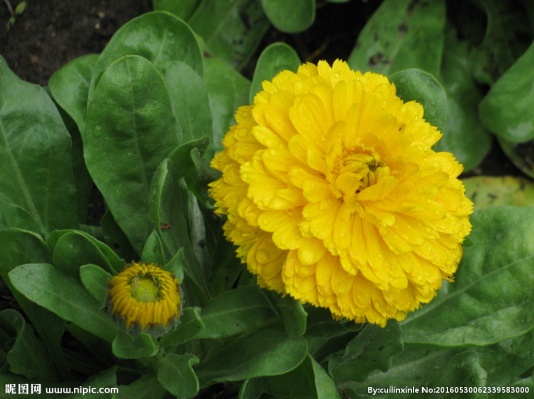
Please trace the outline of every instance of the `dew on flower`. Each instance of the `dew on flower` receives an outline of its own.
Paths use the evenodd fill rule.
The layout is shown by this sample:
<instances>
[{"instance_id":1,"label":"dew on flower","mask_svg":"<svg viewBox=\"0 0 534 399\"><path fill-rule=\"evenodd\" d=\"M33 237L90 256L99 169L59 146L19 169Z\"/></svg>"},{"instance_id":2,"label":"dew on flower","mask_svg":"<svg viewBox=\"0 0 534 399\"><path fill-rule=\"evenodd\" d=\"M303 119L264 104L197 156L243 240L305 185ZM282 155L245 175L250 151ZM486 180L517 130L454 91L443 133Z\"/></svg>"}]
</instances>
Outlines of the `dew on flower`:
<instances>
[{"instance_id":1,"label":"dew on flower","mask_svg":"<svg viewBox=\"0 0 534 399\"><path fill-rule=\"evenodd\" d=\"M407 314L433 298L443 279L455 271L462 253L461 243L470 231L469 217L473 207L457 177L461 171L451 154L434 152L432 147L441 137L439 130L424 120L421 105L415 102L404 103L395 93L395 86L383 75L352 71L345 62L337 61L331 66L322 61L317 65L306 63L296 73L285 71L268 83L269 91L258 92L252 105L237 110L237 124L227 132L224 150L213 158L212 166L224 173L223 177L210 185L217 213L228 215L224 228L226 237L238 247L237 253L262 286L289 295L302 302L329 309L334 318L347 318L359 322L367 321L384 326L388 319L402 320ZM259 246L249 244L251 238L272 242L277 253L276 260L264 254ZM294 106L269 110L270 98L281 92ZM336 103L334 94L338 85L352 88L342 104ZM288 129L277 130L272 114L290 124ZM226 170L241 171L235 179L224 179ZM237 211L244 200L250 219ZM251 151L238 152L246 144ZM269 129L269 135L260 134L261 129ZM292 73L291 86L286 78ZM343 105L344 112L334 112Z\"/></svg>"}]
</instances>

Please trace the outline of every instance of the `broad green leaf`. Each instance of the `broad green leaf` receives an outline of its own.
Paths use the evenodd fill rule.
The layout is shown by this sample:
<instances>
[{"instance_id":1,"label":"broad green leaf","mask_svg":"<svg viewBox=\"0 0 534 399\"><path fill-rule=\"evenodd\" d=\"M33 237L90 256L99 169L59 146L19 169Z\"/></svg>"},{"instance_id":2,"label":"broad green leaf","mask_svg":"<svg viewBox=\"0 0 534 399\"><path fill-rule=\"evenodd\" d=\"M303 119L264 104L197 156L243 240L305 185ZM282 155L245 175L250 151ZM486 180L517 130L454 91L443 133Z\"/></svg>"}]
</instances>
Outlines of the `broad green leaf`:
<instances>
[{"instance_id":1,"label":"broad green leaf","mask_svg":"<svg viewBox=\"0 0 534 399\"><path fill-rule=\"evenodd\" d=\"M175 15L184 20L187 20L191 17L198 6L202 0L182 0L178 1L174 0L153 0L153 7L155 11L166 11L171 13Z\"/></svg>"},{"instance_id":2,"label":"broad green leaf","mask_svg":"<svg viewBox=\"0 0 534 399\"><path fill-rule=\"evenodd\" d=\"M113 36L101 54L94 68L91 85L90 96L104 71L116 61L127 55L138 55L152 62L160 71L164 72L169 64L174 61L181 61L187 64L201 76L203 75L203 69L202 56L199 45L192 30L186 23L176 16L166 12L155 11L143 14L131 20L120 28Z\"/></svg>"},{"instance_id":3,"label":"broad green leaf","mask_svg":"<svg viewBox=\"0 0 534 399\"><path fill-rule=\"evenodd\" d=\"M441 71L441 81L447 94L449 115L443 131L443 138L433 147L437 151L445 151L452 152L460 163L464 165L465 170L469 170L475 167L484 159L491 147L492 137L481 124L477 116L473 111L477 106L482 97L479 89L470 75L464 62L453 44L448 43Z\"/></svg>"},{"instance_id":4,"label":"broad green leaf","mask_svg":"<svg viewBox=\"0 0 534 399\"><path fill-rule=\"evenodd\" d=\"M75 122L80 132L84 132L87 108L88 94L94 66L98 58L97 54L91 54L76 58L55 72L49 79L49 88L53 98L67 113Z\"/></svg>"},{"instance_id":5,"label":"broad green leaf","mask_svg":"<svg viewBox=\"0 0 534 399\"><path fill-rule=\"evenodd\" d=\"M179 169L173 161L165 159L158 168L152 180L149 202L149 216L153 224L159 226L163 223L168 224L170 228L167 232L159 230L160 237L165 253L165 260L170 261L182 249L184 258L183 269L186 276L181 283L189 302L188 306L200 306L207 301L205 289L206 285L204 268L197 260L192 244L189 229L189 223L187 214L188 194L181 181L181 175L186 171ZM186 143L174 152L190 145Z\"/></svg>"},{"instance_id":6,"label":"broad green leaf","mask_svg":"<svg viewBox=\"0 0 534 399\"><path fill-rule=\"evenodd\" d=\"M284 70L288 70L296 72L301 63L298 55L294 49L285 43L275 43L266 47L262 52L256 64L252 82L250 89L249 102L252 103L256 94L262 89L262 82L266 80L270 81L280 72Z\"/></svg>"},{"instance_id":7,"label":"broad green leaf","mask_svg":"<svg viewBox=\"0 0 534 399\"><path fill-rule=\"evenodd\" d=\"M76 395L71 398L74 399L101 399L106 396L103 396L99 391L93 392L89 390L83 392L83 388L91 387L106 388L113 388L117 387L117 366L113 366L97 374L90 377L83 383L82 390L81 394Z\"/></svg>"},{"instance_id":8,"label":"broad green leaf","mask_svg":"<svg viewBox=\"0 0 534 399\"><path fill-rule=\"evenodd\" d=\"M87 264L94 264L99 266L111 273L115 273L121 270L125 266L125 262L121 259L106 245L88 234L78 230L57 230L49 238L47 242L53 253L53 263L64 272L72 276L78 276L80 266Z\"/></svg>"},{"instance_id":9,"label":"broad green leaf","mask_svg":"<svg viewBox=\"0 0 534 399\"><path fill-rule=\"evenodd\" d=\"M388 370L391 365L392 356L403 351L403 345L401 339L401 331L398 323L391 319L384 328L374 325L369 324L364 327L354 339L350 341L343 353L332 354L328 362L328 370L336 382L359 381L364 381L367 376L373 371L378 369L384 372Z\"/></svg>"},{"instance_id":10,"label":"broad green leaf","mask_svg":"<svg viewBox=\"0 0 534 399\"><path fill-rule=\"evenodd\" d=\"M113 398L120 399L129 399L133 398L140 399L163 399L167 395L167 391L161 385L155 376L151 374L146 373L141 375L141 377L128 385L119 385L119 393Z\"/></svg>"},{"instance_id":11,"label":"broad green leaf","mask_svg":"<svg viewBox=\"0 0 534 399\"><path fill-rule=\"evenodd\" d=\"M304 31L312 25L315 19L315 9L316 7L315 0L294 0L290 1L284 0L261 0L261 3L266 15L275 28L286 33L296 33Z\"/></svg>"},{"instance_id":12,"label":"broad green leaf","mask_svg":"<svg viewBox=\"0 0 534 399\"><path fill-rule=\"evenodd\" d=\"M75 196L75 187L72 173L71 150L71 140L57 109L47 93L40 87L20 80L8 67L4 59L0 56L0 157L3 161L0 170L0 228L16 227L33 231L46 236L55 229L76 227L77 223Z\"/></svg>"},{"instance_id":13,"label":"broad green leaf","mask_svg":"<svg viewBox=\"0 0 534 399\"><path fill-rule=\"evenodd\" d=\"M217 382L245 380L258 377L284 374L296 368L307 357L307 347L305 339L301 337L289 337L281 332L273 330L262 330L244 338L233 342L217 353L200 363L196 369L201 388Z\"/></svg>"},{"instance_id":14,"label":"broad green leaf","mask_svg":"<svg viewBox=\"0 0 534 399\"><path fill-rule=\"evenodd\" d=\"M88 264L80 267L80 277L83 285L92 296L99 302L102 307L105 305L106 301L108 285L112 277L112 275L99 266L92 264Z\"/></svg>"},{"instance_id":15,"label":"broad green leaf","mask_svg":"<svg viewBox=\"0 0 534 399\"><path fill-rule=\"evenodd\" d=\"M211 58L216 58L235 68L240 69L244 66L257 47L269 27L269 23L258 0L235 0L233 1L202 1L189 21L191 27L197 34L203 38L205 45L205 55Z\"/></svg>"},{"instance_id":16,"label":"broad green leaf","mask_svg":"<svg viewBox=\"0 0 534 399\"><path fill-rule=\"evenodd\" d=\"M434 398L434 397L455 399L459 397L477 399L487 397L477 393L460 393L453 391L437 391L436 387L486 387L486 371L481 367L478 354L473 351L436 351L428 347L415 346L399 355L396 362L386 373L374 372L363 382L350 382L340 385L349 398L393 398L409 399L417 397ZM392 391L390 387L397 387L398 391Z\"/></svg>"},{"instance_id":17,"label":"broad green leaf","mask_svg":"<svg viewBox=\"0 0 534 399\"><path fill-rule=\"evenodd\" d=\"M201 317L205 327L196 338L223 338L232 336L249 331L253 331L277 321L275 316L261 289L256 286L242 286L233 290L227 291L222 293L206 305L202 310Z\"/></svg>"},{"instance_id":18,"label":"broad green leaf","mask_svg":"<svg viewBox=\"0 0 534 399\"><path fill-rule=\"evenodd\" d=\"M205 59L205 82L208 93L211 112L213 120L213 139L216 151L222 150L222 140L231 125L235 123L234 114L238 107L247 104L250 90L250 82L232 68L219 60L213 59Z\"/></svg>"},{"instance_id":19,"label":"broad green leaf","mask_svg":"<svg viewBox=\"0 0 534 399\"><path fill-rule=\"evenodd\" d=\"M316 322L310 322L313 316L313 312L308 313L308 326L305 334L308 344L309 352L317 361L321 362L329 357L333 353L340 351L346 348L348 344L355 336L355 334L361 327L352 323L341 323L332 319L330 313L326 314L329 319Z\"/></svg>"},{"instance_id":20,"label":"broad green leaf","mask_svg":"<svg viewBox=\"0 0 534 399\"><path fill-rule=\"evenodd\" d=\"M169 271L174 274L180 283L184 280L184 265L183 267L184 260L184 253L182 247L175 255L171 260L164 265L164 269Z\"/></svg>"},{"instance_id":21,"label":"broad green leaf","mask_svg":"<svg viewBox=\"0 0 534 399\"><path fill-rule=\"evenodd\" d=\"M161 385L167 389L171 394L184 399L195 397L199 390L199 383L192 366L198 364L199 360L195 355L188 353L179 355L174 353L168 353L158 358L158 365L157 378Z\"/></svg>"},{"instance_id":22,"label":"broad green leaf","mask_svg":"<svg viewBox=\"0 0 534 399\"><path fill-rule=\"evenodd\" d=\"M151 336L145 333L141 333L137 335L133 335L121 330L120 329L112 344L112 350L114 355L122 359L139 359L154 356L158 351L158 345Z\"/></svg>"},{"instance_id":23,"label":"broad green leaf","mask_svg":"<svg viewBox=\"0 0 534 399\"><path fill-rule=\"evenodd\" d=\"M160 344L163 346L177 346L195 338L201 331L205 327L200 315L200 308L194 307L196 308L187 307L189 308L183 308L180 318L180 323L176 328L160 338Z\"/></svg>"},{"instance_id":24,"label":"broad green leaf","mask_svg":"<svg viewBox=\"0 0 534 399\"><path fill-rule=\"evenodd\" d=\"M52 360L48 355L43 344L34 335L32 326L26 322L20 313L12 309L6 309L0 312L0 333L6 334L14 341L10 345L11 348L7 354L7 362L9 366L9 371L16 374L22 375L29 379L33 379L41 381L58 381L57 373Z\"/></svg>"},{"instance_id":25,"label":"broad green leaf","mask_svg":"<svg viewBox=\"0 0 534 399\"><path fill-rule=\"evenodd\" d=\"M304 361L295 369L285 374L271 377L258 378L246 381L241 388L239 399L249 399L258 398L262 393L266 393L275 397L297 399L335 399L340 397L336 387L335 383L322 367L316 362L312 356L308 355Z\"/></svg>"},{"instance_id":26,"label":"broad green leaf","mask_svg":"<svg viewBox=\"0 0 534 399\"><path fill-rule=\"evenodd\" d=\"M94 299L76 279L62 273L54 265L43 263L35 263L18 266L8 274L13 286L30 300L51 311L60 317L75 324L108 342L113 340L117 332L117 328L109 315L102 310L99 303Z\"/></svg>"},{"instance_id":27,"label":"broad green leaf","mask_svg":"<svg viewBox=\"0 0 534 399\"><path fill-rule=\"evenodd\" d=\"M126 234L135 250L140 253L153 227L148 218L148 197L151 179L160 163L181 141L182 133L174 118L167 88L161 74L152 63L139 56L127 56L120 59L110 66L102 76L89 104L84 142L87 168L105 199L117 223Z\"/></svg>"},{"instance_id":28,"label":"broad green leaf","mask_svg":"<svg viewBox=\"0 0 534 399\"><path fill-rule=\"evenodd\" d=\"M526 142L534 139L534 116L532 112L532 104L534 104L534 42L528 49L502 76L491 88L489 92L480 103L479 112L481 120L485 127L501 138L516 143Z\"/></svg>"},{"instance_id":29,"label":"broad green leaf","mask_svg":"<svg viewBox=\"0 0 534 399\"><path fill-rule=\"evenodd\" d=\"M264 293L267 297L274 313L280 318L288 335L293 336L302 336L306 330L306 322L307 314L300 302L289 296L283 297L279 294L272 291L265 291Z\"/></svg>"},{"instance_id":30,"label":"broad green leaf","mask_svg":"<svg viewBox=\"0 0 534 399\"><path fill-rule=\"evenodd\" d=\"M454 283L446 285L432 302L410 316L402 324L404 341L412 343L426 343L442 346L488 345L526 333L534 326L534 292L531 287L534 282L534 240L528 238L534 236L534 207L521 207L503 206L484 209L475 213L471 219L473 231L469 238L473 245L465 248L463 258L458 268Z\"/></svg>"},{"instance_id":31,"label":"broad green leaf","mask_svg":"<svg viewBox=\"0 0 534 399\"><path fill-rule=\"evenodd\" d=\"M64 321L53 313L29 300L14 288L9 278L8 273L19 265L34 262L51 262L51 255L49 249L40 236L32 232L16 229L0 230L0 276L13 295L17 302L31 322L42 341L54 363L66 379L70 372L63 355L61 344L64 331Z\"/></svg>"},{"instance_id":32,"label":"broad green leaf","mask_svg":"<svg viewBox=\"0 0 534 399\"><path fill-rule=\"evenodd\" d=\"M488 85L492 85L515 61L527 48L531 40L532 30L525 9L516 1L511 2L499 0L478 0L474 2L486 15L484 38L481 43L476 41L468 59L471 66L472 74L478 82ZM473 13L467 13L468 20L463 23L468 26L473 23Z\"/></svg>"},{"instance_id":33,"label":"broad green leaf","mask_svg":"<svg viewBox=\"0 0 534 399\"><path fill-rule=\"evenodd\" d=\"M212 136L212 122L207 93L205 89L203 79L188 65L182 62L173 62L168 67L165 74L165 79L169 92L171 103L176 117L183 130L183 137L182 144L190 141ZM213 157L213 143L210 146L209 158Z\"/></svg>"},{"instance_id":34,"label":"broad green leaf","mask_svg":"<svg viewBox=\"0 0 534 399\"><path fill-rule=\"evenodd\" d=\"M475 211L490 207L504 205L525 206L534 205L534 182L525 178L510 176L501 176L497 177L489 176L476 176L463 179L462 180L466 190L466 195L473 201Z\"/></svg>"},{"instance_id":35,"label":"broad green leaf","mask_svg":"<svg viewBox=\"0 0 534 399\"><path fill-rule=\"evenodd\" d=\"M397 95L405 102L414 100L424 106L424 117L429 123L443 131L448 117L448 109L447 96L441 84L430 74L419 69L412 68L397 72L390 76L391 82L395 84Z\"/></svg>"},{"instance_id":36,"label":"broad green leaf","mask_svg":"<svg viewBox=\"0 0 534 399\"><path fill-rule=\"evenodd\" d=\"M410 0L385 0L375 12L359 34L356 45L348 59L349 65L354 69L364 71L372 71L388 75L394 72L410 68L419 68L435 76L438 76L442 57L443 41L443 34L445 19L445 5L443 0L439 0L428 2L417 2Z\"/></svg>"}]
</instances>

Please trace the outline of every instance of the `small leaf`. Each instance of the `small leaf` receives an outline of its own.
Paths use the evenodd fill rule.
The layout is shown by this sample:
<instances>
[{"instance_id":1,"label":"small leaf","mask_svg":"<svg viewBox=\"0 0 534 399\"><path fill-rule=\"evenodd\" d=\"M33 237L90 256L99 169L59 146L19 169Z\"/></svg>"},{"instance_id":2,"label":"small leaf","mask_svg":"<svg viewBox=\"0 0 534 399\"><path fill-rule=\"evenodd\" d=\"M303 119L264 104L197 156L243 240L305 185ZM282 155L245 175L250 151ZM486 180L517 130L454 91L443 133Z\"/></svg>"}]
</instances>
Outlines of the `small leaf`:
<instances>
[{"instance_id":1,"label":"small leaf","mask_svg":"<svg viewBox=\"0 0 534 399\"><path fill-rule=\"evenodd\" d=\"M139 359L154 356L158 351L158 345L150 335L141 332L139 335L131 335L124 331L120 330L112 343L112 350L114 355L122 359Z\"/></svg>"},{"instance_id":2,"label":"small leaf","mask_svg":"<svg viewBox=\"0 0 534 399\"><path fill-rule=\"evenodd\" d=\"M526 142L534 139L534 117L531 111L534 100L534 67L534 42L528 49L502 76L491 88L489 92L480 103L479 112L481 120L485 127L501 138L516 143Z\"/></svg>"},{"instance_id":3,"label":"small leaf","mask_svg":"<svg viewBox=\"0 0 534 399\"><path fill-rule=\"evenodd\" d=\"M294 0L290 1L282 0L262 0L261 3L264 10L271 23L275 26L275 28L285 33L296 33L304 31L312 25L315 19L315 11L316 7L315 0Z\"/></svg>"},{"instance_id":4,"label":"small leaf","mask_svg":"<svg viewBox=\"0 0 534 399\"><path fill-rule=\"evenodd\" d=\"M192 398L196 396L199 390L199 383L192 366L198 364L199 360L195 355L188 353L180 355L173 353L168 353L158 359L158 366L157 379L171 394L184 399Z\"/></svg>"},{"instance_id":5,"label":"small leaf","mask_svg":"<svg viewBox=\"0 0 534 399\"><path fill-rule=\"evenodd\" d=\"M105 305L106 301L108 285L112 277L110 274L99 266L91 264L80 266L80 277L83 285L96 300L103 306Z\"/></svg>"},{"instance_id":6,"label":"small leaf","mask_svg":"<svg viewBox=\"0 0 534 399\"><path fill-rule=\"evenodd\" d=\"M446 122L448 117L448 106L446 93L440 83L430 74L418 69L413 68L394 73L390 77L390 81L395 84L397 91L397 95L405 102L414 100L423 105L424 109L424 117L429 123L443 131Z\"/></svg>"},{"instance_id":7,"label":"small leaf","mask_svg":"<svg viewBox=\"0 0 534 399\"><path fill-rule=\"evenodd\" d=\"M237 69L241 69L246 63L257 47L270 25L258 1L252 0L235 0L230 2L226 1L202 1L189 21L191 27L204 41L207 55L211 58L216 58Z\"/></svg>"},{"instance_id":8,"label":"small leaf","mask_svg":"<svg viewBox=\"0 0 534 399\"><path fill-rule=\"evenodd\" d=\"M390 74L394 72L410 68L419 68L435 76L438 76L442 57L443 41L443 33L445 21L445 2L441 0L426 2L415 2L411 0L385 0L375 12L359 34L357 43L349 58L348 63L353 69L363 71L372 71L384 74Z\"/></svg>"},{"instance_id":9,"label":"small leaf","mask_svg":"<svg viewBox=\"0 0 534 399\"><path fill-rule=\"evenodd\" d=\"M75 279L62 273L53 265L42 263L20 265L9 273L9 277L14 287L30 300L55 313L60 317L75 324L108 342L114 339L117 329L111 318L101 310L100 305L85 289L82 284Z\"/></svg>"},{"instance_id":10,"label":"small leaf","mask_svg":"<svg viewBox=\"0 0 534 399\"><path fill-rule=\"evenodd\" d=\"M249 102L252 103L256 94L262 89L262 82L266 80L270 81L280 72L284 70L288 70L296 72L301 63L298 55L295 50L285 43L275 43L266 47L262 52L256 64L249 96Z\"/></svg>"},{"instance_id":11,"label":"small leaf","mask_svg":"<svg viewBox=\"0 0 534 399\"><path fill-rule=\"evenodd\" d=\"M115 273L123 269L125 262L121 259L105 244L86 233L76 230L58 230L53 233L46 242L53 251L53 262L56 266L72 276L78 276L80 266L87 264L94 264L99 266L111 273Z\"/></svg>"},{"instance_id":12,"label":"small leaf","mask_svg":"<svg viewBox=\"0 0 534 399\"><path fill-rule=\"evenodd\" d=\"M284 330L291 336L302 336L306 330L306 322L307 314L300 302L289 296L282 297L277 293L270 291L264 293L269 300L273 311L275 312L282 322L284 326Z\"/></svg>"},{"instance_id":13,"label":"small leaf","mask_svg":"<svg viewBox=\"0 0 534 399\"><path fill-rule=\"evenodd\" d=\"M168 346L175 347L197 337L204 327L204 324L200 315L200 308L197 307L193 308L189 307L187 308L183 308L182 314L180 317L180 324L174 329L160 338L160 342L162 346Z\"/></svg>"},{"instance_id":14,"label":"small leaf","mask_svg":"<svg viewBox=\"0 0 534 399\"><path fill-rule=\"evenodd\" d=\"M281 332L273 330L262 330L245 338L237 340L225 347L219 352L199 364L196 370L202 387L210 385L216 382L231 381L238 381L258 377L284 374L294 369L307 357L307 347L305 339L301 337L289 337Z\"/></svg>"},{"instance_id":15,"label":"small leaf","mask_svg":"<svg viewBox=\"0 0 534 399\"><path fill-rule=\"evenodd\" d=\"M7 334L15 340L10 345L10 349L7 354L7 362L11 372L22 375L29 379L33 379L41 381L57 381L58 377L52 360L45 351L43 344L34 336L34 332L32 326L25 322L21 314L12 309L6 309L0 312L0 333ZM2 338L8 339L7 336Z\"/></svg>"}]
</instances>

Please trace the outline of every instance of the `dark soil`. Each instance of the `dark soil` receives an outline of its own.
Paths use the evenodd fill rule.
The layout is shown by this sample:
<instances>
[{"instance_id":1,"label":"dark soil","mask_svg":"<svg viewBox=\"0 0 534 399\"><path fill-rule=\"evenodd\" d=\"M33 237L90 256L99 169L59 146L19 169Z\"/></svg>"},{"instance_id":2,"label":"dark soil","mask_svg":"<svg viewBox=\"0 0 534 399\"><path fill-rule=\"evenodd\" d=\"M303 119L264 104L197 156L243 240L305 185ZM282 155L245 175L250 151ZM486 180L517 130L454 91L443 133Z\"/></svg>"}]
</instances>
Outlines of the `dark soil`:
<instances>
[{"instance_id":1,"label":"dark soil","mask_svg":"<svg viewBox=\"0 0 534 399\"><path fill-rule=\"evenodd\" d=\"M112 1L100 0L27 0L26 10L18 17L8 31L7 25L10 15L5 0L0 0L0 55L4 57L8 65L21 79L45 86L53 73L69 61L79 56L91 53L100 53L114 33L129 20L152 9L152 0L116 0ZM21 0L7 0L14 9Z\"/></svg>"}]
</instances>

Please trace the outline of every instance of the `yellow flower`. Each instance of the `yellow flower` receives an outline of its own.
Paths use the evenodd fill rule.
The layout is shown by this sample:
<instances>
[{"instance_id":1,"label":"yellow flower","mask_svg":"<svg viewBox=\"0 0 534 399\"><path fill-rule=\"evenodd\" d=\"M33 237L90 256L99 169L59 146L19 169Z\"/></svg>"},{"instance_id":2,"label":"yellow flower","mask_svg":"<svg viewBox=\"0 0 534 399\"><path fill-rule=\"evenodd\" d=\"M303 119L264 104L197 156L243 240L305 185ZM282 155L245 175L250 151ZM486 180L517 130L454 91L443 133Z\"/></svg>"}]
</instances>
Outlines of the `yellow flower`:
<instances>
[{"instance_id":1,"label":"yellow flower","mask_svg":"<svg viewBox=\"0 0 534 399\"><path fill-rule=\"evenodd\" d=\"M472 212L472 202L465 196L463 184L457 179L463 168L450 153L433 151L432 146L441 138L441 132L423 119L423 106L413 101L405 103L395 94L395 86L383 75L352 71L345 62L335 61L332 67L325 62L303 64L296 73L284 70L271 81L263 81L263 91L257 94L252 105L239 108L235 117L237 122L226 135L223 142L225 149L214 157L212 166L222 172L222 177L211 185L211 195L215 200L216 212L228 215L224 227L226 237L238 246L237 253L262 286L291 296L303 302L329 309L335 318L348 318L360 323L367 321L384 326L389 318L401 320L410 312L433 298L444 279L451 280L462 255L461 243L471 229L468 217Z\"/></svg>"},{"instance_id":2,"label":"yellow flower","mask_svg":"<svg viewBox=\"0 0 534 399\"><path fill-rule=\"evenodd\" d=\"M154 264L133 263L128 265L117 275L110 280L108 291L108 307L112 315L123 323L127 330L134 333L147 332L155 336L164 334L178 322L181 311L181 301L179 283L172 273Z\"/></svg>"}]
</instances>

